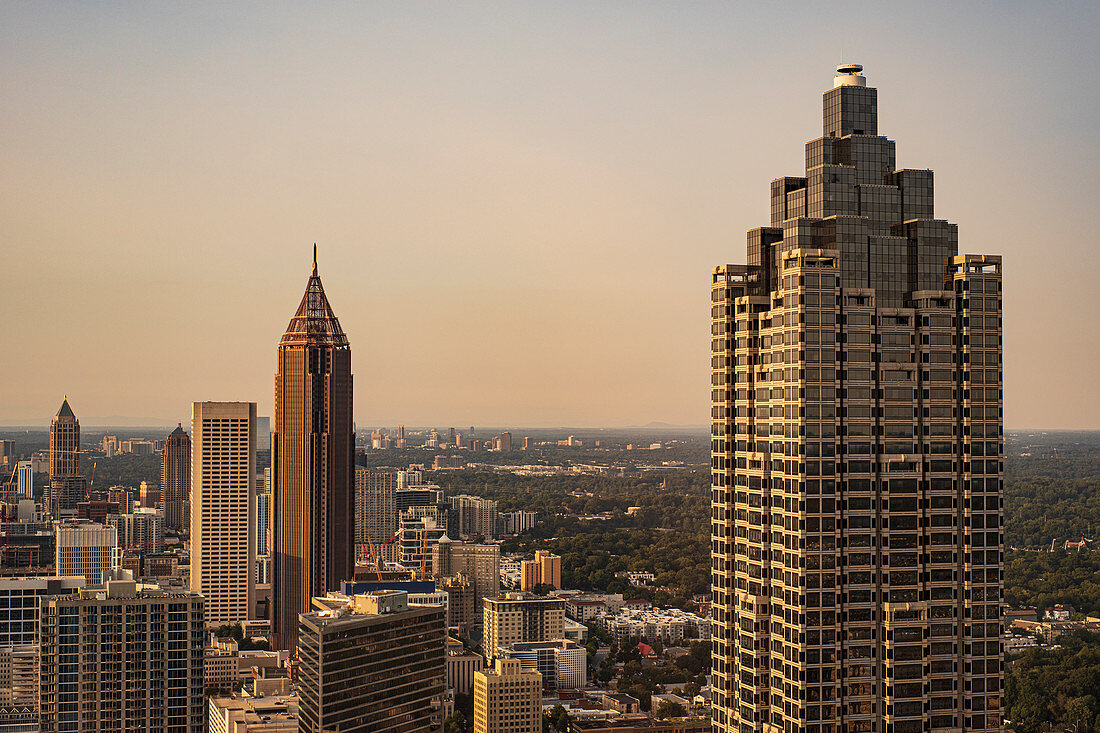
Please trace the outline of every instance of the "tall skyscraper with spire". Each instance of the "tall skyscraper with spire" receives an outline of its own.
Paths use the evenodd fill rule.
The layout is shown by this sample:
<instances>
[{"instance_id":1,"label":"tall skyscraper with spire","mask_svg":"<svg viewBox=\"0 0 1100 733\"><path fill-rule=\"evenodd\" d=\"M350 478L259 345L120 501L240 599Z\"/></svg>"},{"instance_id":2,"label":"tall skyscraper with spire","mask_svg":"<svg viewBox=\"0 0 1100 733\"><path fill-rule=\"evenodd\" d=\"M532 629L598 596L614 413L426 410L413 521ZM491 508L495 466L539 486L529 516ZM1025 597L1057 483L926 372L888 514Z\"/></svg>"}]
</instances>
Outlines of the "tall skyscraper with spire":
<instances>
[{"instance_id":1,"label":"tall skyscraper with spire","mask_svg":"<svg viewBox=\"0 0 1100 733\"><path fill-rule=\"evenodd\" d=\"M272 630L279 648L296 649L299 613L311 611L311 598L338 588L340 582L354 577L354 442L352 415L351 346L330 306L318 274L315 246L313 268L303 297L278 346L271 462L274 491L272 513Z\"/></svg>"},{"instance_id":2,"label":"tall skyscraper with spire","mask_svg":"<svg viewBox=\"0 0 1100 733\"><path fill-rule=\"evenodd\" d=\"M877 131L877 91L867 86L860 65L844 65L823 98L823 136L806 144L806 175L771 182L771 226L748 231L748 265L722 265L712 272L712 518L714 731L724 733L905 733L1003 730L1003 663L999 638L1003 559L1002 495L1001 257L958 254L956 225L934 218L932 171L895 168L895 144Z\"/></svg>"},{"instance_id":3,"label":"tall skyscraper with spire","mask_svg":"<svg viewBox=\"0 0 1100 733\"><path fill-rule=\"evenodd\" d=\"M50 478L48 503L48 509L55 517L64 514L75 513L76 504L83 499L86 487L85 481L80 472L80 424L69 404L66 395L60 408L51 422L49 444L49 472Z\"/></svg>"},{"instance_id":4,"label":"tall skyscraper with spire","mask_svg":"<svg viewBox=\"0 0 1100 733\"><path fill-rule=\"evenodd\" d=\"M161 456L161 483L160 508L165 517L165 528L172 531L189 530L189 510L191 479L191 440L180 424L167 438Z\"/></svg>"}]
</instances>

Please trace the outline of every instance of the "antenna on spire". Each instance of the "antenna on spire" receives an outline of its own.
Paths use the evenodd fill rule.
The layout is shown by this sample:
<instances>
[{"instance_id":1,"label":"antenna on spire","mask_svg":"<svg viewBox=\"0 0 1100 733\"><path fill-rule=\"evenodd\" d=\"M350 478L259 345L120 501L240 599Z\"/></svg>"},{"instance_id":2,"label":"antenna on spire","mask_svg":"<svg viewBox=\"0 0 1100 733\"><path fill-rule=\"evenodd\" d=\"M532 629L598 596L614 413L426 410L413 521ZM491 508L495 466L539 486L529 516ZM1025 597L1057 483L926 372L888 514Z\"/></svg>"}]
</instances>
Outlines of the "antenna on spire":
<instances>
[{"instance_id":1,"label":"antenna on spire","mask_svg":"<svg viewBox=\"0 0 1100 733\"><path fill-rule=\"evenodd\" d=\"M314 242L313 249L313 275L317 275L317 246Z\"/></svg>"}]
</instances>

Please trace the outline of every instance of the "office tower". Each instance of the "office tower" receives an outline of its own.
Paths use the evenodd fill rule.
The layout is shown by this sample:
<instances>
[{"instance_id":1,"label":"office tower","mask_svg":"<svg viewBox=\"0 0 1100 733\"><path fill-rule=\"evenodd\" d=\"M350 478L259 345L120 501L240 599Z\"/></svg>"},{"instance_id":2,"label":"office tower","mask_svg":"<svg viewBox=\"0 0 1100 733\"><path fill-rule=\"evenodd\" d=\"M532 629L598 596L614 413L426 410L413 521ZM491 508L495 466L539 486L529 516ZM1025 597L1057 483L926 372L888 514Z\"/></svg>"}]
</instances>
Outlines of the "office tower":
<instances>
[{"instance_id":1,"label":"office tower","mask_svg":"<svg viewBox=\"0 0 1100 733\"><path fill-rule=\"evenodd\" d=\"M806 144L806 175L772 181L771 226L748 232L748 266L716 266L712 277L713 649L715 731L888 732L1002 730L1002 665L998 627L1002 564L1001 495L1000 257L957 254L957 226L933 217L932 171L895 168L894 143L877 132L877 95L855 65L839 68L834 88L824 93L823 136Z\"/></svg>"},{"instance_id":2,"label":"office tower","mask_svg":"<svg viewBox=\"0 0 1100 733\"><path fill-rule=\"evenodd\" d=\"M484 598L498 598L500 589L500 544L478 544L453 541L446 537L440 539L433 550L432 567L436 578L446 578L462 575L472 580L476 601L476 611L479 623Z\"/></svg>"},{"instance_id":3,"label":"office tower","mask_svg":"<svg viewBox=\"0 0 1100 733\"><path fill-rule=\"evenodd\" d=\"M33 486L33 478L34 476L33 465L31 461L19 461L16 468L17 480L17 491L19 496L24 498L33 499L34 495Z\"/></svg>"},{"instance_id":4,"label":"office tower","mask_svg":"<svg viewBox=\"0 0 1100 733\"><path fill-rule=\"evenodd\" d=\"M474 733L539 733L542 729L542 675L534 669L525 669L517 659L496 659L493 668L476 672L474 676Z\"/></svg>"},{"instance_id":5,"label":"office tower","mask_svg":"<svg viewBox=\"0 0 1100 733\"><path fill-rule=\"evenodd\" d=\"M449 629L456 628L464 635L480 622L478 615L479 605L474 581L465 575L456 575L437 579L436 586L447 594L447 625Z\"/></svg>"},{"instance_id":6,"label":"office tower","mask_svg":"<svg viewBox=\"0 0 1100 733\"><path fill-rule=\"evenodd\" d=\"M422 485L422 472L417 470L401 470L397 471L398 479L397 489L400 490ZM399 511L403 508L399 506Z\"/></svg>"},{"instance_id":7,"label":"office tower","mask_svg":"<svg viewBox=\"0 0 1100 733\"><path fill-rule=\"evenodd\" d=\"M468 495L451 496L450 503L453 510L457 513L458 529L459 536L463 538L470 538L479 537L490 540L495 539L497 534L498 506L496 501Z\"/></svg>"},{"instance_id":8,"label":"office tower","mask_svg":"<svg viewBox=\"0 0 1100 733\"><path fill-rule=\"evenodd\" d=\"M396 502L397 473L393 471L385 471L356 466L355 473L355 541L360 544L373 543L376 547L392 538L397 533L398 517Z\"/></svg>"},{"instance_id":9,"label":"office tower","mask_svg":"<svg viewBox=\"0 0 1100 733\"><path fill-rule=\"evenodd\" d=\"M141 508L132 513L108 514L104 517L105 524L116 529L119 547L128 550L137 550L145 554L163 551L164 545L165 521L163 515L157 510Z\"/></svg>"},{"instance_id":10,"label":"office tower","mask_svg":"<svg viewBox=\"0 0 1100 733\"><path fill-rule=\"evenodd\" d=\"M483 621L484 635L483 650L488 658L499 656L502 649L517 642L549 641L564 638L565 601L557 598L540 597L522 593L506 593L502 599L484 599Z\"/></svg>"},{"instance_id":11,"label":"office tower","mask_svg":"<svg viewBox=\"0 0 1100 733\"><path fill-rule=\"evenodd\" d=\"M254 604L255 548L254 525L251 519L253 484L255 472L255 430L256 404L251 402L194 402L192 417L191 515L190 588L206 598L205 611L207 622L213 626L238 623L251 618Z\"/></svg>"},{"instance_id":12,"label":"office tower","mask_svg":"<svg viewBox=\"0 0 1100 733\"><path fill-rule=\"evenodd\" d=\"M521 591L533 590L537 585L544 584L550 585L557 589L561 589L561 557L544 550L537 550L534 560L523 561L521 565Z\"/></svg>"},{"instance_id":13,"label":"office tower","mask_svg":"<svg viewBox=\"0 0 1100 733\"><path fill-rule=\"evenodd\" d=\"M405 429L404 425L399 425L397 431L397 437L394 446L395 448L404 449L407 445L405 435Z\"/></svg>"},{"instance_id":14,"label":"office tower","mask_svg":"<svg viewBox=\"0 0 1100 733\"><path fill-rule=\"evenodd\" d=\"M523 440L523 450L529 450L531 446L531 440L529 436L525 436Z\"/></svg>"},{"instance_id":15,"label":"office tower","mask_svg":"<svg viewBox=\"0 0 1100 733\"><path fill-rule=\"evenodd\" d=\"M15 463L16 459L15 450L15 441L7 439L0 439L0 465L9 465Z\"/></svg>"},{"instance_id":16,"label":"office tower","mask_svg":"<svg viewBox=\"0 0 1100 733\"><path fill-rule=\"evenodd\" d=\"M518 660L524 668L537 670L542 676L544 685L549 688L580 690L585 687L587 679L587 655L585 647L573 641L565 639L557 639L552 641L534 642L517 642L503 649L501 658Z\"/></svg>"},{"instance_id":17,"label":"office tower","mask_svg":"<svg viewBox=\"0 0 1100 733\"><path fill-rule=\"evenodd\" d=\"M81 576L90 584L101 584L109 573L119 567L120 555L116 527L84 522L67 522L58 525L55 531L55 566L57 574L62 577Z\"/></svg>"},{"instance_id":18,"label":"office tower","mask_svg":"<svg viewBox=\"0 0 1100 733\"><path fill-rule=\"evenodd\" d=\"M446 660L446 687L455 694L472 694L474 674L484 668L484 659L481 655L466 649L463 643L453 638L448 638L446 646L447 655Z\"/></svg>"},{"instance_id":19,"label":"office tower","mask_svg":"<svg viewBox=\"0 0 1100 733\"><path fill-rule=\"evenodd\" d=\"M161 456L160 508L164 514L166 529L173 532L184 532L189 530L189 509L191 485L191 440L180 424L167 438Z\"/></svg>"},{"instance_id":20,"label":"office tower","mask_svg":"<svg viewBox=\"0 0 1100 733\"><path fill-rule=\"evenodd\" d=\"M65 514L70 515L75 512L76 503L84 498L86 484L80 473L80 425L67 400L67 395L51 423L49 442L49 465L50 483L47 504L50 512L56 517Z\"/></svg>"},{"instance_id":21,"label":"office tower","mask_svg":"<svg viewBox=\"0 0 1100 733\"><path fill-rule=\"evenodd\" d=\"M510 452L512 449L512 437L510 432L501 432L499 448L502 452Z\"/></svg>"},{"instance_id":22,"label":"office tower","mask_svg":"<svg viewBox=\"0 0 1100 733\"><path fill-rule=\"evenodd\" d=\"M301 616L298 636L299 730L314 732L337 730L346 733L427 733L432 727L432 700L444 692L446 631L444 608L436 606L409 607L405 591L382 591L348 598L340 607L305 613Z\"/></svg>"},{"instance_id":23,"label":"office tower","mask_svg":"<svg viewBox=\"0 0 1100 733\"><path fill-rule=\"evenodd\" d=\"M277 648L293 649L296 643L298 614L309 610L311 598L322 594L354 576L354 437L352 419L351 347L328 301L318 275L315 249L313 269L301 302L278 346L275 385L275 416L272 449L274 492L272 542L272 628Z\"/></svg>"},{"instance_id":24,"label":"office tower","mask_svg":"<svg viewBox=\"0 0 1100 733\"><path fill-rule=\"evenodd\" d=\"M43 601L40 622L41 731L48 733L133 730L166 733L202 733L204 724L203 676L204 620L202 596L192 593L137 584L131 580L109 580L104 588L82 590Z\"/></svg>"}]
</instances>

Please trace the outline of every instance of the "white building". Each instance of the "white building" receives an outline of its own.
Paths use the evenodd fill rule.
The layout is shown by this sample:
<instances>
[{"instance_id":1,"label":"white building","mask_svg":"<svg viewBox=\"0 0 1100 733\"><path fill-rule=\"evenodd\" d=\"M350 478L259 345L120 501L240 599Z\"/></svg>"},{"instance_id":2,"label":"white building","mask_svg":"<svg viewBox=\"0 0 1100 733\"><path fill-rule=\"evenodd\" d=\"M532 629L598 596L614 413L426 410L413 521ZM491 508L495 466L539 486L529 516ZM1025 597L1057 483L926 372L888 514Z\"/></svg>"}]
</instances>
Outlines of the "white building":
<instances>
[{"instance_id":1,"label":"white building","mask_svg":"<svg viewBox=\"0 0 1100 733\"><path fill-rule=\"evenodd\" d=\"M206 599L205 611L207 623L212 626L238 623L249 618L254 605L256 562L255 524L251 509L255 471L256 433L256 404L249 402L195 402L193 406L192 429L192 459L190 587Z\"/></svg>"},{"instance_id":2,"label":"white building","mask_svg":"<svg viewBox=\"0 0 1100 733\"><path fill-rule=\"evenodd\" d=\"M120 567L120 554L117 539L117 532L114 527L87 522L72 522L58 525L55 535L55 567L59 576L82 576L88 584L104 584L107 575Z\"/></svg>"},{"instance_id":3,"label":"white building","mask_svg":"<svg viewBox=\"0 0 1100 733\"><path fill-rule=\"evenodd\" d=\"M28 499L33 498L33 475L34 477L33 465L31 461L20 461L17 465L17 492L19 496Z\"/></svg>"},{"instance_id":4,"label":"white building","mask_svg":"<svg viewBox=\"0 0 1100 733\"><path fill-rule=\"evenodd\" d=\"M157 510L145 508L139 508L134 513L114 514L107 514L106 523L115 528L118 534L118 545L124 549L138 549L146 553L161 552L164 546L165 516Z\"/></svg>"},{"instance_id":5,"label":"white building","mask_svg":"<svg viewBox=\"0 0 1100 733\"><path fill-rule=\"evenodd\" d=\"M614 635L618 641L623 642L638 638L650 643L659 642L666 644L675 644L687 639L709 640L710 636L710 620L675 608L665 609L632 609L624 608L618 614L600 616L596 620L607 632Z\"/></svg>"}]
</instances>

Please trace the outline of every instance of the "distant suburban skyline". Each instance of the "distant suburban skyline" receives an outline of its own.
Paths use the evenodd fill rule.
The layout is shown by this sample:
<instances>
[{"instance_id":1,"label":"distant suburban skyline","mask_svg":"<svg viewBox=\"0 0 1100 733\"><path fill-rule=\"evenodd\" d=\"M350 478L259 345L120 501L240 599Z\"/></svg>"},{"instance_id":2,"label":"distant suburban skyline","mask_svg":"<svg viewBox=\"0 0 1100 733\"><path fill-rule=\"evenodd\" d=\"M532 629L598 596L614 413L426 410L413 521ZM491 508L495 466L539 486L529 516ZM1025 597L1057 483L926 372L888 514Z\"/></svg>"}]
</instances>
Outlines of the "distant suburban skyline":
<instances>
[{"instance_id":1,"label":"distant suburban skyline","mask_svg":"<svg viewBox=\"0 0 1100 733\"><path fill-rule=\"evenodd\" d=\"M802 171L801 145L820 134L820 97L840 60L859 62L879 95L879 131L898 143L897 165L935 170L937 215L959 224L959 252L1004 255L1005 428L1100 428L1098 206L1100 55L1091 37L1100 15L1094 3L909 4L547 3L394 4L102 4L10 3L0 6L0 131L5 141L0 167L0 309L6 325L0 359L0 422L46 425L66 393L82 424L97 415L187 423L193 400L255 400L261 415L272 415L276 347L309 279L313 242L326 292L352 345L357 425L622 426L662 422L704 426L709 418L709 272L713 265L744 261L745 231L768 219L768 180Z\"/></svg>"}]
</instances>

